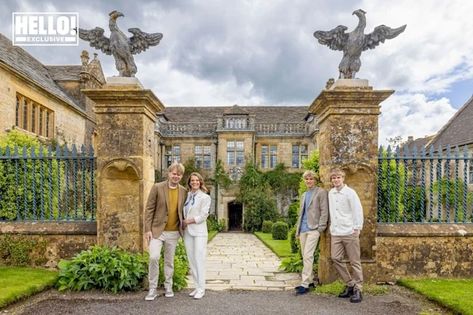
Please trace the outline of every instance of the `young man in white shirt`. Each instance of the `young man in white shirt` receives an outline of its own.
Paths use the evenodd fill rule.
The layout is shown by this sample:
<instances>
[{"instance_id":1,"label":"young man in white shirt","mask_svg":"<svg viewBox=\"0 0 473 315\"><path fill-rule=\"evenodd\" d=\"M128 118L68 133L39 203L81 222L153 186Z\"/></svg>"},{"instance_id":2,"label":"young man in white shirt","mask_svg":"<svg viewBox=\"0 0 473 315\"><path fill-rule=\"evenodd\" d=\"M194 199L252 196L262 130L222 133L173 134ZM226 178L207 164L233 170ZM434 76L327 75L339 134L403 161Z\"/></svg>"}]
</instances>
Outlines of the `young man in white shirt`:
<instances>
[{"instance_id":1,"label":"young man in white shirt","mask_svg":"<svg viewBox=\"0 0 473 315\"><path fill-rule=\"evenodd\" d=\"M329 201L331 245L331 258L337 271L344 282L346 286L343 292L338 295L342 298L350 298L350 302L354 303L358 303L362 301L362 290L363 276L360 255L360 248L359 237L363 224L363 209L359 198L356 192L344 183L345 177L345 172L340 169L332 169L330 172L330 179L333 187L329 192ZM345 253L348 258L353 271L353 275L350 274L344 261L343 262Z\"/></svg>"}]
</instances>

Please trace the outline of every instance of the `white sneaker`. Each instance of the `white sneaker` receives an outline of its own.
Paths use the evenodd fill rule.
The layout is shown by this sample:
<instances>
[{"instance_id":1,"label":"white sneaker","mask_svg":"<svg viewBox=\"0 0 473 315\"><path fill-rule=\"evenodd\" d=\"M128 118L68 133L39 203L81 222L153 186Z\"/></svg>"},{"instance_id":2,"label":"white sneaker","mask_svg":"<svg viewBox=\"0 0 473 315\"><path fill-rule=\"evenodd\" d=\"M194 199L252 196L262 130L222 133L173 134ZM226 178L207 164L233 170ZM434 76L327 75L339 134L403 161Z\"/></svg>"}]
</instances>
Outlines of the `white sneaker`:
<instances>
[{"instance_id":1,"label":"white sneaker","mask_svg":"<svg viewBox=\"0 0 473 315\"><path fill-rule=\"evenodd\" d=\"M189 292L189 296L194 297L198 290L196 289L194 289L190 294Z\"/></svg>"},{"instance_id":2,"label":"white sneaker","mask_svg":"<svg viewBox=\"0 0 473 315\"><path fill-rule=\"evenodd\" d=\"M200 299L205 295L205 291L203 290L199 290L195 293L194 298L195 299Z\"/></svg>"},{"instance_id":3,"label":"white sneaker","mask_svg":"<svg viewBox=\"0 0 473 315\"><path fill-rule=\"evenodd\" d=\"M150 289L148 293L145 298L146 301L152 301L156 299L156 297L158 297L159 296L156 289Z\"/></svg>"},{"instance_id":4,"label":"white sneaker","mask_svg":"<svg viewBox=\"0 0 473 315\"><path fill-rule=\"evenodd\" d=\"M165 289L165 297L169 298L174 297L174 293L173 293L172 289Z\"/></svg>"}]
</instances>

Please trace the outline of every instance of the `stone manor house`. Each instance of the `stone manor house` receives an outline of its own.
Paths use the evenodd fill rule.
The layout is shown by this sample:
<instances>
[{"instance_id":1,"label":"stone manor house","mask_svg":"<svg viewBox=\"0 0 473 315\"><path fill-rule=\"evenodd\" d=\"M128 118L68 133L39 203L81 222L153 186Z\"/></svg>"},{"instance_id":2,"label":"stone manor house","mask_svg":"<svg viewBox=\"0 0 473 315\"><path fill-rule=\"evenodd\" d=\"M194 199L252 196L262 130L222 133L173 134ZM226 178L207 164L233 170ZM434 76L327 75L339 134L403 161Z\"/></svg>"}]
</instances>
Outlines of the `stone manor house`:
<instances>
[{"instance_id":1,"label":"stone manor house","mask_svg":"<svg viewBox=\"0 0 473 315\"><path fill-rule=\"evenodd\" d=\"M194 159L196 164L206 176L211 176L219 159L231 178L236 180L241 175L245 162L251 159L264 170L272 169L279 163L283 163L291 171L300 171L301 163L316 146L317 119L309 113L307 106L219 106L199 107L191 106L165 106L165 111L159 114L155 129L156 152L154 154L155 173L165 177L168 165L174 161L185 162L190 159ZM91 61L86 50L80 55L81 65L44 65L19 46L13 46L8 38L0 33L0 133L4 134L13 128L45 140L54 140L59 143L93 146L94 142L95 123L94 102L81 92L85 89L99 88L105 84L105 78L97 54ZM225 219L228 229L241 230L243 217L242 205L235 202L237 189L235 185L229 189L216 191L210 186L213 203L211 210L220 219Z\"/></svg>"}]
</instances>

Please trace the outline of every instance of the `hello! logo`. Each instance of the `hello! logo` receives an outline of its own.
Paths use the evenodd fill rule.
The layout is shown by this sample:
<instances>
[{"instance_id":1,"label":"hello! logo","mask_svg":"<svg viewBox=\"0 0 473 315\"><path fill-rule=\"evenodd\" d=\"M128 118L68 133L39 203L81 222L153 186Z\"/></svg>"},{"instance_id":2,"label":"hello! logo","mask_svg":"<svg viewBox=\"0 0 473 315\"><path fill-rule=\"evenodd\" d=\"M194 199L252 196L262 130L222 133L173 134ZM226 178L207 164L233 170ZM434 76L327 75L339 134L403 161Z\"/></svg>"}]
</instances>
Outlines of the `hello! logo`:
<instances>
[{"instance_id":1,"label":"hello! logo","mask_svg":"<svg viewBox=\"0 0 473 315\"><path fill-rule=\"evenodd\" d=\"M76 46L79 44L78 29L79 16L77 12L12 12L12 37L13 45L24 46Z\"/></svg>"}]
</instances>

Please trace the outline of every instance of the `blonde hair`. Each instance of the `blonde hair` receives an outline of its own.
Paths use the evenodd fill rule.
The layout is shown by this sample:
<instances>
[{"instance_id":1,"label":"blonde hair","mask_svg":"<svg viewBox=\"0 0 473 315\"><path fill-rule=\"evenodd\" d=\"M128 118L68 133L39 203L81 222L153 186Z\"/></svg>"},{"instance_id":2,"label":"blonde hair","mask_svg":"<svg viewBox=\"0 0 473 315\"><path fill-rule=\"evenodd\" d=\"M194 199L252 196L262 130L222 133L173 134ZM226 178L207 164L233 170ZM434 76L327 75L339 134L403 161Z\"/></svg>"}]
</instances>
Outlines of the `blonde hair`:
<instances>
[{"instance_id":1,"label":"blonde hair","mask_svg":"<svg viewBox=\"0 0 473 315\"><path fill-rule=\"evenodd\" d=\"M173 172L171 171L175 170L181 175L183 175L185 171L185 169L184 165L176 161L174 161L168 168L168 172Z\"/></svg>"},{"instance_id":2,"label":"blonde hair","mask_svg":"<svg viewBox=\"0 0 473 315\"><path fill-rule=\"evenodd\" d=\"M320 183L320 178L318 174L315 171L311 170L307 170L302 174L303 179L310 177L314 179L316 183Z\"/></svg>"},{"instance_id":3,"label":"blonde hair","mask_svg":"<svg viewBox=\"0 0 473 315\"><path fill-rule=\"evenodd\" d=\"M209 191L205 185L202 175L196 172L192 172L189 176L187 181L187 185L189 188L190 189L192 188L190 184L191 178L193 176L197 177L200 183L200 189L206 193Z\"/></svg>"},{"instance_id":4,"label":"blonde hair","mask_svg":"<svg viewBox=\"0 0 473 315\"><path fill-rule=\"evenodd\" d=\"M330 170L330 179L334 176L342 176L344 179L346 174L342 169L338 168L334 168Z\"/></svg>"}]
</instances>

